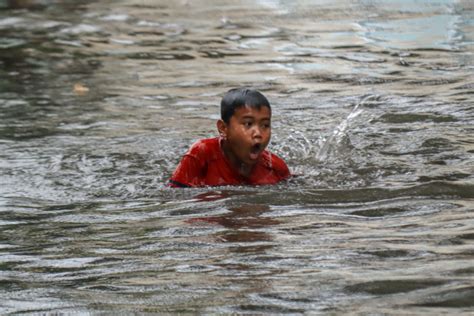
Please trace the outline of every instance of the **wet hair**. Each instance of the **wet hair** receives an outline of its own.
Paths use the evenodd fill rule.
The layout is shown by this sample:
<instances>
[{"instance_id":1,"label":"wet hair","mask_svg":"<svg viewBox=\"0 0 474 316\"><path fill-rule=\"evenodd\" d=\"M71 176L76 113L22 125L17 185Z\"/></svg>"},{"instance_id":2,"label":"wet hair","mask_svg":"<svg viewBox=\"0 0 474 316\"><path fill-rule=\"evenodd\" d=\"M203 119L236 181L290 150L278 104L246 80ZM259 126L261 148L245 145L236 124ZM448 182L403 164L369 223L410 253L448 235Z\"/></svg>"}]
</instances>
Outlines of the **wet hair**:
<instances>
[{"instance_id":1,"label":"wet hair","mask_svg":"<svg viewBox=\"0 0 474 316\"><path fill-rule=\"evenodd\" d=\"M267 107L271 110L270 104L266 97L261 93L259 91L245 88L236 88L228 91L224 96L221 101L221 118L227 125L230 121L230 119L234 114L235 110L243 106L247 106L259 109L263 106Z\"/></svg>"}]
</instances>

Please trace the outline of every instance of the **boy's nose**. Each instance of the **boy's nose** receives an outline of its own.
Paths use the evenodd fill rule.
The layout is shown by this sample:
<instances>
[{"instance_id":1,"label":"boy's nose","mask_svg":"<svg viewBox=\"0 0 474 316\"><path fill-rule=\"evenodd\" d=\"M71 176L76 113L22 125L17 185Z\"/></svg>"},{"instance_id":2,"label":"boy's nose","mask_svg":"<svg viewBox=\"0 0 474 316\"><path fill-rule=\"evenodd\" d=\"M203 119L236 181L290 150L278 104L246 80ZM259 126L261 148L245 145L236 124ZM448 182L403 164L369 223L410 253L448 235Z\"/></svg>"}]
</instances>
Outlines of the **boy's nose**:
<instances>
[{"instance_id":1,"label":"boy's nose","mask_svg":"<svg viewBox=\"0 0 474 316\"><path fill-rule=\"evenodd\" d=\"M262 137L262 132L260 128L261 127L256 126L254 129L253 134L254 137Z\"/></svg>"}]
</instances>

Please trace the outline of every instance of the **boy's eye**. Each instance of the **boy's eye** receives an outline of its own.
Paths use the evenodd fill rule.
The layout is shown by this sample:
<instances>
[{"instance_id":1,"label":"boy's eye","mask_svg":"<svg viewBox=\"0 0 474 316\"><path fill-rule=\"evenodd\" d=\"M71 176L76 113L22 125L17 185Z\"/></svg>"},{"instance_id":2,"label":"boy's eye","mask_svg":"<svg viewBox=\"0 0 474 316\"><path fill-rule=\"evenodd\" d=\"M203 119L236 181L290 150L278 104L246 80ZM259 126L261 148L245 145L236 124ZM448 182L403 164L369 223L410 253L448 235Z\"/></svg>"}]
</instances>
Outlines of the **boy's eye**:
<instances>
[{"instance_id":1,"label":"boy's eye","mask_svg":"<svg viewBox=\"0 0 474 316\"><path fill-rule=\"evenodd\" d=\"M243 124L245 127L251 127L252 126L252 122L248 121L244 121Z\"/></svg>"},{"instance_id":2,"label":"boy's eye","mask_svg":"<svg viewBox=\"0 0 474 316\"><path fill-rule=\"evenodd\" d=\"M265 128L266 129L270 128L271 125L270 122L264 122L260 124L261 128Z\"/></svg>"}]
</instances>

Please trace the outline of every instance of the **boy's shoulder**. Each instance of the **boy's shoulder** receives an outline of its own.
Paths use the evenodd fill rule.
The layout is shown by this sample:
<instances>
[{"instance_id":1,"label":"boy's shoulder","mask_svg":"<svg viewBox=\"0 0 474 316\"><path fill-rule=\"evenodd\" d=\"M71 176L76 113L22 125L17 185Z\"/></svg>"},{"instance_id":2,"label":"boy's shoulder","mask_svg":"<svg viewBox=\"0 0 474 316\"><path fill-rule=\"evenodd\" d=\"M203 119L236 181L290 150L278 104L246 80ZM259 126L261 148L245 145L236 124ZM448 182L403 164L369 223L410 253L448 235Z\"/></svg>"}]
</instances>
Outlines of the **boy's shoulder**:
<instances>
[{"instance_id":1,"label":"boy's shoulder","mask_svg":"<svg viewBox=\"0 0 474 316\"><path fill-rule=\"evenodd\" d=\"M282 174L289 174L289 169L284 160L277 155L267 150L266 149L263 153L262 157L263 162L266 167L275 171Z\"/></svg>"},{"instance_id":2,"label":"boy's shoulder","mask_svg":"<svg viewBox=\"0 0 474 316\"><path fill-rule=\"evenodd\" d=\"M206 156L209 157L214 157L215 153L219 151L219 138L215 137L213 138L201 139L192 144L192 146L191 146L186 154L198 158Z\"/></svg>"}]
</instances>

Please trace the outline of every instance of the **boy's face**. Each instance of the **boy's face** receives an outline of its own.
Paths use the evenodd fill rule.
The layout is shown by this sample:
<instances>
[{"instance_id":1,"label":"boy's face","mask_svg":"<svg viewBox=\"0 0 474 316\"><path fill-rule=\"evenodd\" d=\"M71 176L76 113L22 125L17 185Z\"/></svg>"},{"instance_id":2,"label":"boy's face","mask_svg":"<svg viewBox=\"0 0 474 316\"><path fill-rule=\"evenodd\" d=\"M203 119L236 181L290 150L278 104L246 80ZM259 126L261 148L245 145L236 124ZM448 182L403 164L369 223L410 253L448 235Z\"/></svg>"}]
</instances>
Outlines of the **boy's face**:
<instances>
[{"instance_id":1,"label":"boy's face","mask_svg":"<svg viewBox=\"0 0 474 316\"><path fill-rule=\"evenodd\" d=\"M236 109L228 124L219 119L217 126L220 133L225 139L223 146L224 151L233 164L244 164L248 166L252 166L256 164L261 154L268 144L271 136L271 110L265 106L261 106L259 109L254 107L244 106Z\"/></svg>"}]
</instances>

